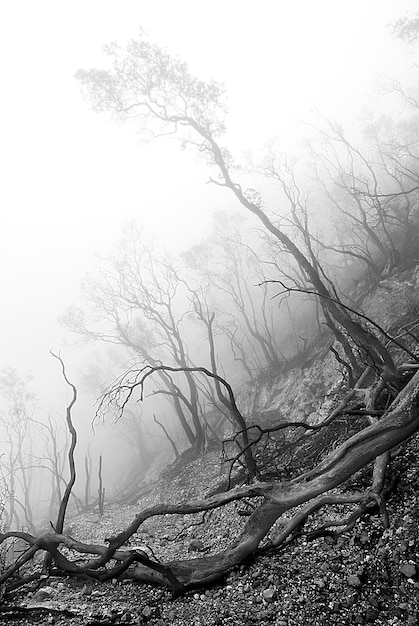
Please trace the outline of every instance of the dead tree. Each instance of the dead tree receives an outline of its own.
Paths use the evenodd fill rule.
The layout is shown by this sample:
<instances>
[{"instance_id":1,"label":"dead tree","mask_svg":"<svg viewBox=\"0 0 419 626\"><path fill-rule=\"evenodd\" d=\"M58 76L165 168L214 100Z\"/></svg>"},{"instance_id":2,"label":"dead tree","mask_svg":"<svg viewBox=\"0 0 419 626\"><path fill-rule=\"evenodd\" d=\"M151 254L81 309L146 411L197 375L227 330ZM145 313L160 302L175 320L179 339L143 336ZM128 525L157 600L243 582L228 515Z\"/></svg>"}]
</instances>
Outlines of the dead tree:
<instances>
[{"instance_id":1,"label":"dead tree","mask_svg":"<svg viewBox=\"0 0 419 626\"><path fill-rule=\"evenodd\" d=\"M90 323L81 312L72 310L63 320L65 325L79 334L92 339L115 343L124 347L145 362L156 365L162 362L170 362L175 366L187 368L190 362L185 334L184 318L187 312L182 307L182 285L178 278L174 263L148 241L141 230L132 226L125 240L121 242L119 252L110 259L106 267L92 280L85 283L85 294L92 307L100 314L100 324ZM204 434L199 405L199 393L192 375L186 374L182 390L175 386L166 372L160 371L159 390L170 402L191 446L197 454L203 450Z\"/></svg>"},{"instance_id":2,"label":"dead tree","mask_svg":"<svg viewBox=\"0 0 419 626\"><path fill-rule=\"evenodd\" d=\"M72 398L66 410L66 422L71 437L71 441L68 453L68 459L70 474L70 476L61 501L55 526L55 530L58 534L63 532L64 523L69 499L76 479L76 470L74 457L74 453L77 442L77 434L72 421L72 409L77 400L77 389L68 379L64 363L61 357L52 352L51 355L60 362L64 380L71 389L72 393Z\"/></svg>"},{"instance_id":3,"label":"dead tree","mask_svg":"<svg viewBox=\"0 0 419 626\"><path fill-rule=\"evenodd\" d=\"M310 470L299 475L288 482L274 481L241 486L199 501L182 503L178 505L157 505L139 512L128 527L118 534L108 538L105 545L88 545L57 532L39 537L26 533L11 531L0 536L0 543L11 537L18 537L28 544L28 549L0 578L0 584L6 583L6 590L11 591L29 580L18 576L18 572L39 551L45 551L54 561L53 575L89 577L98 581L121 577L170 587L175 593L181 593L189 588L213 582L258 551L270 552L288 543L298 534L304 532L304 525L310 515L330 504L349 505L347 516L339 520L331 520L317 528L318 533L331 532L341 533L352 527L355 520L378 505L385 527L389 522L383 497L385 469L391 454L419 429L419 372L417 372L383 412L378 420L372 419L369 425L349 438ZM125 545L146 520L154 516L187 515L211 510L242 499L253 501L255 507L242 529L226 549L213 555L162 563L150 558L140 550L129 550ZM358 471L373 462L374 466L371 488L353 493L343 491L331 494L331 490L341 485ZM299 508L281 529L267 542L266 537L275 522L295 507ZM380 380L366 404L366 411L374 411L373 407L384 386ZM80 554L86 559L80 564ZM121 391L130 391L128 386ZM111 560L116 564L109 566Z\"/></svg>"},{"instance_id":4,"label":"dead tree","mask_svg":"<svg viewBox=\"0 0 419 626\"><path fill-rule=\"evenodd\" d=\"M105 487L103 487L102 464L102 455L99 456L98 479L98 505L99 515L103 517L104 511Z\"/></svg>"}]
</instances>

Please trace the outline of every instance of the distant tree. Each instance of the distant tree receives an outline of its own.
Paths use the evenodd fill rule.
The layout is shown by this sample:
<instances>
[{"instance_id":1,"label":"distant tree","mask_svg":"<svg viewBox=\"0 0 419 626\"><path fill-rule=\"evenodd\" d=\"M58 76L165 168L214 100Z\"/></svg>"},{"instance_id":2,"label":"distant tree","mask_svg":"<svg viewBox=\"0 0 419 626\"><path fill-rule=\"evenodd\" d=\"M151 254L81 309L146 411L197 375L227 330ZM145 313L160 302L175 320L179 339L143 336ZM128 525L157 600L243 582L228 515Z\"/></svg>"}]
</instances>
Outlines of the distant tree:
<instances>
[{"instance_id":1,"label":"distant tree","mask_svg":"<svg viewBox=\"0 0 419 626\"><path fill-rule=\"evenodd\" d=\"M33 490L33 426L32 419L34 415L37 400L35 394L30 391L28 387L29 380L20 377L15 370L8 368L2 371L0 378L0 397L1 401L0 420L0 430L3 450L5 450L2 466L2 477L7 486L8 498L8 503L6 507L7 520L6 525L14 525L25 527L31 531L35 530L33 508L34 503Z\"/></svg>"},{"instance_id":2,"label":"distant tree","mask_svg":"<svg viewBox=\"0 0 419 626\"><path fill-rule=\"evenodd\" d=\"M118 430L118 436L124 441L134 458L135 466L137 471L145 470L149 465L156 451L155 441L156 435L150 432L146 427L143 407L137 403L127 407L124 412L124 421Z\"/></svg>"},{"instance_id":3,"label":"distant tree","mask_svg":"<svg viewBox=\"0 0 419 626\"><path fill-rule=\"evenodd\" d=\"M130 229L117 252L97 275L86 280L84 290L87 299L96 311L91 320L82 311L72 309L61 320L69 328L90 339L111 342L129 349L135 356L145 362L156 365L164 361L186 368L191 364L185 326L185 317L190 306L183 290L183 285L174 262L162 251L158 250L137 227L131 225ZM179 386L167 372L160 371L160 386L152 393L165 396L174 407L176 415L185 434L192 447L198 452L202 451L205 440L199 400L199 390L193 376L185 374L186 385Z\"/></svg>"},{"instance_id":4,"label":"distant tree","mask_svg":"<svg viewBox=\"0 0 419 626\"><path fill-rule=\"evenodd\" d=\"M216 214L214 233L203 242L182 255L188 266L197 273L200 280L208 283L214 308L217 312L216 324L222 332L230 337L231 347L237 356L240 352L243 365L251 378L253 369L258 371L270 366L276 366L286 360L280 348L281 332L275 320L276 306L269 296L267 286L264 282L263 263L254 243L261 245L260 238L253 236L253 242L246 241L235 217L229 220L227 215Z\"/></svg>"},{"instance_id":5,"label":"distant tree","mask_svg":"<svg viewBox=\"0 0 419 626\"><path fill-rule=\"evenodd\" d=\"M362 149L346 136L341 127L324 119L324 127L318 129L321 143L318 149L311 144L314 157L313 161L316 174L316 179L332 215L338 216L334 230L328 230L329 243L323 244L321 237L317 241L323 248L364 263L372 276L377 280L388 275L399 265L404 253L405 236L416 224L411 202L419 189L417 176L412 180L414 173L413 159L418 136L413 133L397 146L395 135L391 144L385 141L376 124L370 124L368 128L369 143L365 146L366 131Z\"/></svg>"},{"instance_id":6,"label":"distant tree","mask_svg":"<svg viewBox=\"0 0 419 626\"><path fill-rule=\"evenodd\" d=\"M400 18L395 22L389 25L393 35L401 39L410 43L416 41L419 37L419 13L409 16L407 15Z\"/></svg>"}]
</instances>

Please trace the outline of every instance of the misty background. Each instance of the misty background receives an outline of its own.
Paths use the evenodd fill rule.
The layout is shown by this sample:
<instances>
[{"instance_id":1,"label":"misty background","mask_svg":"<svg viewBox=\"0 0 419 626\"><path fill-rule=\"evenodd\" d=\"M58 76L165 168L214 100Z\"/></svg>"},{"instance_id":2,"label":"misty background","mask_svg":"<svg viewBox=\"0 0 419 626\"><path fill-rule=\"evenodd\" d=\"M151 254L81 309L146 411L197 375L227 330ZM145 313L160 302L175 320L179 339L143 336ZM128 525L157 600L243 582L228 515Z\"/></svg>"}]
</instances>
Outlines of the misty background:
<instances>
[{"instance_id":1,"label":"misty background","mask_svg":"<svg viewBox=\"0 0 419 626\"><path fill-rule=\"evenodd\" d=\"M1 124L1 179L0 257L2 296L0 332L0 369L12 368L24 379L31 375L29 388L36 396L34 415L55 415L58 422L68 401L68 392L56 361L48 354L51 347L64 358L70 380L79 386L81 398L74 411L76 424L96 455L115 444L115 436L97 428L93 436L90 426L95 412L93 402L100 384L117 370L107 349L76 346L76 337L58 322L69 306L84 306L80 286L86 274L98 272L124 235L124 227L134 220L168 252L178 255L196 246L211 232L214 214L236 208L231 196L213 185L206 185L209 169L190 152L180 151L176 142L167 139L144 145L131 127L118 126L88 109L73 74L79 69L103 66L102 45L114 41L123 44L143 30L157 43L189 63L190 71L205 80L214 79L225 84L228 107L226 143L238 158L257 154L273 139L288 153L297 152L308 131L302 122L314 120L317 112L350 128L358 125L373 109L391 113L392 103L382 97L386 85L396 76L408 84L415 59L406 43L393 37L387 25L417 6L414 1L356 1L348 5L330 1L262 2L191 2L97 1L67 3L16 1L2 6L0 23L3 88ZM205 350L198 341L196 359Z\"/></svg>"}]
</instances>

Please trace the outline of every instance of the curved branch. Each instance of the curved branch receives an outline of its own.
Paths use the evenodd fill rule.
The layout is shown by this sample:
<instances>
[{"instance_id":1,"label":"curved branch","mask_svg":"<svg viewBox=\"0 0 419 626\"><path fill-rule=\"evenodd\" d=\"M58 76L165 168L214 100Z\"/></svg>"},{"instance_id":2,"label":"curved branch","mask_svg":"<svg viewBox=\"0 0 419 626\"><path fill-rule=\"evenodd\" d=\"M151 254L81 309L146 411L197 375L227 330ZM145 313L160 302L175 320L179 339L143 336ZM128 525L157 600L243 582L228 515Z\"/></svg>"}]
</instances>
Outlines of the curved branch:
<instances>
[{"instance_id":1,"label":"curved branch","mask_svg":"<svg viewBox=\"0 0 419 626\"><path fill-rule=\"evenodd\" d=\"M66 418L67 424L71 437L71 443L68 454L68 458L70 471L70 478L67 484L63 497L61 501L56 523L55 527L56 533L62 533L64 525L64 521L69 498L76 479L76 471L74 457L74 452L77 442L77 433L72 422L72 418L71 411L77 399L77 389L68 379L64 363L61 357L50 350L51 356L60 362L62 370L62 374L66 383L69 385L72 391L72 398L66 410Z\"/></svg>"}]
</instances>

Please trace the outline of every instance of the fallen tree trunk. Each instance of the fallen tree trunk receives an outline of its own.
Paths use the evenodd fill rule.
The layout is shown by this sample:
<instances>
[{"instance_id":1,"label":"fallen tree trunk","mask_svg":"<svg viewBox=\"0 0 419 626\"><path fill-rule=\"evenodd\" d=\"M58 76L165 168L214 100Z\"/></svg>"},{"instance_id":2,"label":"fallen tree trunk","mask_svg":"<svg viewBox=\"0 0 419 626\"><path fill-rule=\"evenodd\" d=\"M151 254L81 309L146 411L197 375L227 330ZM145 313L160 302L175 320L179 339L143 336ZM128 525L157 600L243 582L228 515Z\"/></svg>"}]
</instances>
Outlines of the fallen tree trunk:
<instances>
[{"instance_id":1,"label":"fallen tree trunk","mask_svg":"<svg viewBox=\"0 0 419 626\"><path fill-rule=\"evenodd\" d=\"M311 472L298 477L285 486L277 483L266 485L263 491L266 501L256 509L249 519L240 537L223 552L212 556L167 564L181 583L186 587L204 584L214 580L253 554L278 518L287 511L333 489L345 481L360 469L375 460L375 458L406 440L419 429L419 371L397 397L387 415L378 422L366 428L349 439L332 453ZM137 580L149 580L144 568L137 566L131 576ZM242 488L243 495L250 496L250 488ZM366 493L365 499L375 500L375 495Z\"/></svg>"},{"instance_id":2,"label":"fallen tree trunk","mask_svg":"<svg viewBox=\"0 0 419 626\"><path fill-rule=\"evenodd\" d=\"M7 533L7 536L19 536L29 543L29 559L36 548L51 552L59 573L106 579L113 574L142 582L149 582L171 587L178 593L188 588L211 583L255 553L277 520L286 512L304 503L312 503L305 507L307 515L324 504L355 502L365 506L378 501L380 496L374 489L350 496L339 494L329 494L326 499L319 497L342 484L360 469L368 465L385 452L399 446L419 429L419 371L399 394L383 417L347 440L314 468L285 484L280 482L260 483L239 487L203 500L176 505L159 505L140 512L126 529L114 537L107 539L108 546L80 544L61 535L49 535L36 539L21 533ZM263 496L263 501L250 516L240 535L223 551L216 554L197 558L172 561L164 564L154 562L143 553L121 549L147 518L155 516L191 514L213 509L244 498L259 498ZM70 561L58 551L61 544L79 553L88 553L98 556L82 566ZM272 545L281 545L289 539L296 525L290 522L287 532L278 533L279 540L273 539ZM0 582L5 582L27 559L19 559L19 563L3 574ZM300 511L293 516L299 523L304 522L304 512ZM120 564L113 569L105 568L112 558ZM0 542L6 538L2 535Z\"/></svg>"}]
</instances>

